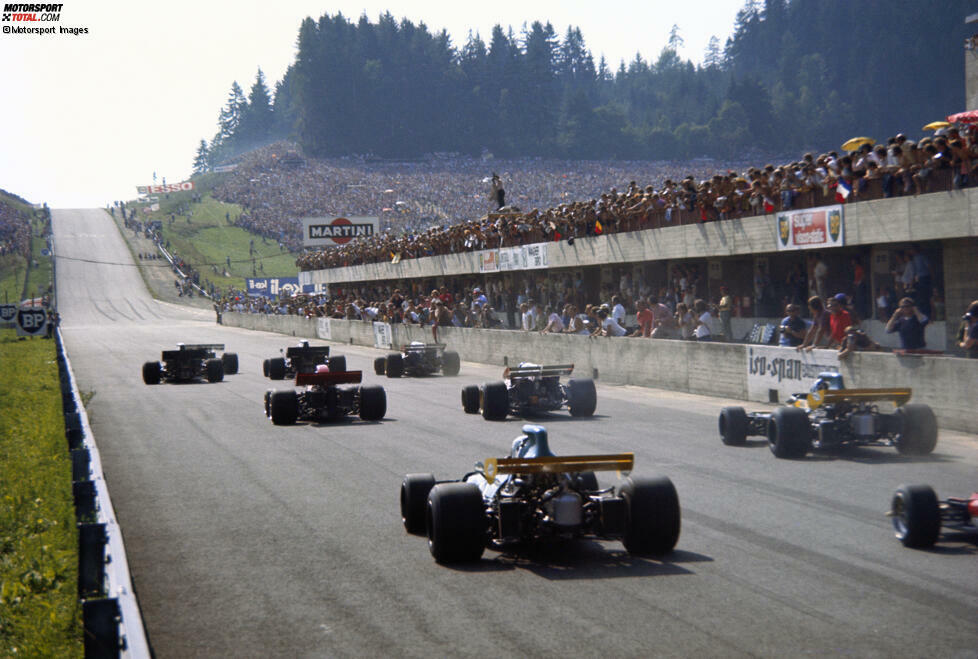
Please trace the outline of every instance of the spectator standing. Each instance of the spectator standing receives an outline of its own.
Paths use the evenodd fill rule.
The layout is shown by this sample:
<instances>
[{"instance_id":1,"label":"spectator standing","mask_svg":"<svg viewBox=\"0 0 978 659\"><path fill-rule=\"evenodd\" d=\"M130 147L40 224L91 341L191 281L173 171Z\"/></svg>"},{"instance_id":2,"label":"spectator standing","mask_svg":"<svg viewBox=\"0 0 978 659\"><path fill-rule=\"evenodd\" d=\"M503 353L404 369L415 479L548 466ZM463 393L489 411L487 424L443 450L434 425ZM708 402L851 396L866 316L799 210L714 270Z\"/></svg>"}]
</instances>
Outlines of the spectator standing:
<instances>
[{"instance_id":1,"label":"spectator standing","mask_svg":"<svg viewBox=\"0 0 978 659\"><path fill-rule=\"evenodd\" d=\"M900 336L902 348L908 350L925 348L924 328L930 320L915 305L913 299L909 297L904 297L900 301L897 309L886 325L886 333L898 332Z\"/></svg>"},{"instance_id":2,"label":"spectator standing","mask_svg":"<svg viewBox=\"0 0 978 659\"><path fill-rule=\"evenodd\" d=\"M910 250L910 261L913 267L913 287L915 304L925 316L931 316L931 309L930 300L933 288L930 260L922 252L918 246L914 245Z\"/></svg>"},{"instance_id":3,"label":"spectator standing","mask_svg":"<svg viewBox=\"0 0 978 659\"><path fill-rule=\"evenodd\" d=\"M651 335L652 338L671 338L676 327L673 313L666 305L662 304L656 296L649 297L649 307L653 314L653 327Z\"/></svg>"},{"instance_id":4,"label":"spectator standing","mask_svg":"<svg viewBox=\"0 0 978 659\"><path fill-rule=\"evenodd\" d=\"M720 286L721 296L718 307L718 313L724 338L728 342L733 341L732 322L731 322L733 307L733 299L727 286Z\"/></svg>"},{"instance_id":5,"label":"spectator standing","mask_svg":"<svg viewBox=\"0 0 978 659\"><path fill-rule=\"evenodd\" d=\"M496 211L504 206L505 206L505 191L500 177L495 172L492 174L490 198L496 203Z\"/></svg>"},{"instance_id":6,"label":"spectator standing","mask_svg":"<svg viewBox=\"0 0 978 659\"><path fill-rule=\"evenodd\" d=\"M959 332L959 347L966 350L968 358L974 359L978 358L978 303L973 303L969 309L962 317L962 326Z\"/></svg>"},{"instance_id":7,"label":"spectator standing","mask_svg":"<svg viewBox=\"0 0 978 659\"><path fill-rule=\"evenodd\" d=\"M787 347L796 347L801 345L807 335L808 329L806 321L800 317L800 308L797 304L789 303L786 307L786 317L782 319L780 326L780 332L779 345Z\"/></svg>"},{"instance_id":8,"label":"spectator standing","mask_svg":"<svg viewBox=\"0 0 978 659\"><path fill-rule=\"evenodd\" d=\"M693 333L696 323L693 314L684 302L679 302L676 307L676 311L674 315L676 322L680 332L680 338L684 340L690 340L694 337Z\"/></svg>"},{"instance_id":9,"label":"spectator standing","mask_svg":"<svg viewBox=\"0 0 978 659\"><path fill-rule=\"evenodd\" d=\"M815 283L816 295L823 300L827 297L827 282L829 271L828 267L820 254L816 254L813 270L813 275Z\"/></svg>"},{"instance_id":10,"label":"spectator standing","mask_svg":"<svg viewBox=\"0 0 978 659\"><path fill-rule=\"evenodd\" d=\"M693 311L696 324L693 333L697 341L712 341L712 334L711 325L712 317L707 306L705 301L701 299L697 299L694 303Z\"/></svg>"},{"instance_id":11,"label":"spectator standing","mask_svg":"<svg viewBox=\"0 0 978 659\"><path fill-rule=\"evenodd\" d=\"M870 295L865 270L858 257L853 257L851 260L853 275L853 292L852 305L856 314L861 318L866 318L870 317L869 299Z\"/></svg>"},{"instance_id":12,"label":"spectator standing","mask_svg":"<svg viewBox=\"0 0 978 659\"><path fill-rule=\"evenodd\" d=\"M616 321L616 323L623 327L625 326L625 321L626 311L624 306L622 305L620 296L614 294L611 299L612 307L610 316Z\"/></svg>"},{"instance_id":13,"label":"spectator standing","mask_svg":"<svg viewBox=\"0 0 978 659\"><path fill-rule=\"evenodd\" d=\"M877 311L876 318L879 320L888 320L891 315L893 310L891 304L891 294L888 289L881 287L877 290L876 305Z\"/></svg>"},{"instance_id":14,"label":"spectator standing","mask_svg":"<svg viewBox=\"0 0 978 659\"><path fill-rule=\"evenodd\" d=\"M645 299L640 299L638 303L638 309L637 320L639 327L629 336L649 338L651 334L654 324L655 317L648 303Z\"/></svg>"},{"instance_id":15,"label":"spectator standing","mask_svg":"<svg viewBox=\"0 0 978 659\"><path fill-rule=\"evenodd\" d=\"M872 351L877 350L881 347L870 338L861 330L855 326L850 326L845 329L845 334L838 353L838 358L843 359L855 351Z\"/></svg>"},{"instance_id":16,"label":"spectator standing","mask_svg":"<svg viewBox=\"0 0 978 659\"><path fill-rule=\"evenodd\" d=\"M845 297L842 293L836 296L827 300L827 308L829 312L829 322L831 341L829 346L833 347L841 345L845 335L846 328L853 325L853 321L844 304Z\"/></svg>"},{"instance_id":17,"label":"spectator standing","mask_svg":"<svg viewBox=\"0 0 978 659\"><path fill-rule=\"evenodd\" d=\"M799 350L803 349L809 351L819 346L819 344L823 339L830 340L829 314L824 307L821 298L817 296L812 296L808 302L809 310L812 316L812 323L806 336L801 345L795 349Z\"/></svg>"}]
</instances>

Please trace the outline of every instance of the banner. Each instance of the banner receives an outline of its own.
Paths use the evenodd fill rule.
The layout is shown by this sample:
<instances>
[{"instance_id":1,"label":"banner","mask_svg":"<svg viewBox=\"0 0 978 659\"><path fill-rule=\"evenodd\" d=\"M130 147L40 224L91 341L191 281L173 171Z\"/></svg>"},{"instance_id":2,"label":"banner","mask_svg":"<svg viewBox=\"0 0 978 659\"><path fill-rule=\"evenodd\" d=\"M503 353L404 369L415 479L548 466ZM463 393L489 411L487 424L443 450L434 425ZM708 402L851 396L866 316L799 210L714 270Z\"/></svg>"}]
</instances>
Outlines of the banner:
<instances>
[{"instance_id":1,"label":"banner","mask_svg":"<svg viewBox=\"0 0 978 659\"><path fill-rule=\"evenodd\" d=\"M331 340L331 319L327 317L321 317L317 319L317 337L324 340Z\"/></svg>"},{"instance_id":2,"label":"banner","mask_svg":"<svg viewBox=\"0 0 978 659\"><path fill-rule=\"evenodd\" d=\"M842 205L795 211L788 211L777 214L778 230L778 251L839 247L844 245L844 214Z\"/></svg>"},{"instance_id":3,"label":"banner","mask_svg":"<svg viewBox=\"0 0 978 659\"><path fill-rule=\"evenodd\" d=\"M345 244L356 238L362 237L369 238L379 233L379 218L375 216L358 216L340 217L310 217L302 218L303 232L303 245L333 247Z\"/></svg>"},{"instance_id":4,"label":"banner","mask_svg":"<svg viewBox=\"0 0 978 659\"><path fill-rule=\"evenodd\" d=\"M497 270L502 271L548 268L548 243L536 243L534 244L508 248L500 248L496 260Z\"/></svg>"},{"instance_id":5,"label":"banner","mask_svg":"<svg viewBox=\"0 0 978 659\"><path fill-rule=\"evenodd\" d=\"M480 252L480 272L485 273L499 271L498 250L487 250Z\"/></svg>"},{"instance_id":6,"label":"banner","mask_svg":"<svg viewBox=\"0 0 978 659\"><path fill-rule=\"evenodd\" d=\"M277 278L246 278L247 292L249 296L276 297L281 296L291 296L300 292L299 282L297 277L281 277Z\"/></svg>"},{"instance_id":7,"label":"banner","mask_svg":"<svg viewBox=\"0 0 978 659\"><path fill-rule=\"evenodd\" d=\"M839 359L835 350L817 349L810 352L799 351L794 348L775 346L749 345L747 351L747 387L749 400L765 402L784 402L793 394L808 391L821 371L839 372ZM776 391L776 397L771 395Z\"/></svg>"},{"instance_id":8,"label":"banner","mask_svg":"<svg viewBox=\"0 0 978 659\"><path fill-rule=\"evenodd\" d=\"M162 185L136 186L139 195L186 191L194 189L194 181L185 181L185 182Z\"/></svg>"},{"instance_id":9,"label":"banner","mask_svg":"<svg viewBox=\"0 0 978 659\"><path fill-rule=\"evenodd\" d=\"M375 342L374 347L390 349L392 346L392 329L390 323L373 322L373 326Z\"/></svg>"}]
</instances>

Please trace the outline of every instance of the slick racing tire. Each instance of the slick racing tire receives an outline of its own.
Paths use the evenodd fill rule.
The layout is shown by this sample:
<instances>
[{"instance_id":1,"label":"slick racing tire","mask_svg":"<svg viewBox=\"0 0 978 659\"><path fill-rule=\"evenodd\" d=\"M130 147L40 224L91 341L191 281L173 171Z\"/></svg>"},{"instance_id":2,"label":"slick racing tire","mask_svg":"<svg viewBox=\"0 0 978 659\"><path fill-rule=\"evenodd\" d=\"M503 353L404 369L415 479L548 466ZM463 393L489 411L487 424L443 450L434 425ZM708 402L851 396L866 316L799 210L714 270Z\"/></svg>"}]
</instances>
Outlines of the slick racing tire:
<instances>
[{"instance_id":1,"label":"slick racing tire","mask_svg":"<svg viewBox=\"0 0 978 659\"><path fill-rule=\"evenodd\" d=\"M629 553L639 555L662 555L671 552L678 542L681 526L681 516L678 495L671 481L663 476L639 478L627 478L619 488L618 494L626 501L627 519L623 543Z\"/></svg>"},{"instance_id":2,"label":"slick racing tire","mask_svg":"<svg viewBox=\"0 0 978 659\"><path fill-rule=\"evenodd\" d=\"M377 357L374 361L374 371L376 375L384 375L386 371L386 358L382 357Z\"/></svg>"},{"instance_id":3,"label":"slick racing tire","mask_svg":"<svg viewBox=\"0 0 978 659\"><path fill-rule=\"evenodd\" d=\"M221 382L224 378L224 366L221 359L214 358L206 360L205 364L206 378L208 382L212 383Z\"/></svg>"},{"instance_id":4,"label":"slick racing tire","mask_svg":"<svg viewBox=\"0 0 978 659\"><path fill-rule=\"evenodd\" d=\"M509 411L509 394L505 383L501 381L485 383L480 391L480 400L483 418L487 420L505 420Z\"/></svg>"},{"instance_id":5,"label":"slick racing tire","mask_svg":"<svg viewBox=\"0 0 978 659\"><path fill-rule=\"evenodd\" d=\"M403 374L403 358L401 354L397 353L391 353L386 360L386 374L388 378L400 378Z\"/></svg>"},{"instance_id":6,"label":"slick racing tire","mask_svg":"<svg viewBox=\"0 0 978 659\"><path fill-rule=\"evenodd\" d=\"M263 374L265 377L269 377L269 364L270 360L269 359L265 359L264 361L263 359L263 367L262 365Z\"/></svg>"},{"instance_id":7,"label":"slick racing tire","mask_svg":"<svg viewBox=\"0 0 978 659\"><path fill-rule=\"evenodd\" d=\"M148 385L155 385L160 383L162 374L161 366L159 362L145 362L142 368L142 375L144 383Z\"/></svg>"},{"instance_id":8,"label":"slick racing tire","mask_svg":"<svg viewBox=\"0 0 978 659\"><path fill-rule=\"evenodd\" d=\"M330 372L346 372L347 368L346 361L346 357L341 355L342 356L332 356L327 359L327 367Z\"/></svg>"},{"instance_id":9,"label":"slick racing tire","mask_svg":"<svg viewBox=\"0 0 978 659\"><path fill-rule=\"evenodd\" d=\"M383 387L378 385L371 385L359 387L359 415L362 420L369 421L376 421L381 419L385 416L387 406L386 393Z\"/></svg>"},{"instance_id":10,"label":"slick racing tire","mask_svg":"<svg viewBox=\"0 0 978 659\"><path fill-rule=\"evenodd\" d=\"M776 457L786 459L795 459L805 457L811 446L811 429L807 413L800 408L788 407L779 407L771 415L768 425L768 440L770 449Z\"/></svg>"},{"instance_id":11,"label":"slick racing tire","mask_svg":"<svg viewBox=\"0 0 978 659\"><path fill-rule=\"evenodd\" d=\"M295 423L298 417L298 396L294 390L271 391L269 402L271 419L274 425L291 425Z\"/></svg>"},{"instance_id":12,"label":"slick racing tire","mask_svg":"<svg viewBox=\"0 0 978 659\"><path fill-rule=\"evenodd\" d=\"M478 561L484 552L486 541L486 522L482 494L475 484L454 482L437 484L433 487L428 496L426 508L426 525L430 551L435 560L440 563L457 563Z\"/></svg>"},{"instance_id":13,"label":"slick racing tire","mask_svg":"<svg viewBox=\"0 0 978 659\"><path fill-rule=\"evenodd\" d=\"M596 408L596 391L594 381L589 378L583 378L581 379L570 379L568 382L568 404L571 415L577 417L592 416Z\"/></svg>"},{"instance_id":14,"label":"slick racing tire","mask_svg":"<svg viewBox=\"0 0 978 659\"><path fill-rule=\"evenodd\" d=\"M402 483L400 493L400 499L402 522L407 532L416 535L420 535L426 533L426 507L429 494L435 483L435 477L431 474L407 474Z\"/></svg>"},{"instance_id":15,"label":"slick racing tire","mask_svg":"<svg viewBox=\"0 0 978 659\"><path fill-rule=\"evenodd\" d=\"M442 358L442 373L446 376L457 376L460 370L460 357L458 353L454 351L444 351Z\"/></svg>"},{"instance_id":16,"label":"slick racing tire","mask_svg":"<svg viewBox=\"0 0 978 659\"><path fill-rule=\"evenodd\" d=\"M233 375L239 372L239 364L238 355L235 353L224 353L221 358L225 375Z\"/></svg>"},{"instance_id":17,"label":"slick racing tire","mask_svg":"<svg viewBox=\"0 0 978 659\"><path fill-rule=\"evenodd\" d=\"M468 414L477 414L479 411L479 399L480 393L477 385L470 385L463 387L461 393L461 399L463 411Z\"/></svg>"},{"instance_id":18,"label":"slick racing tire","mask_svg":"<svg viewBox=\"0 0 978 659\"><path fill-rule=\"evenodd\" d=\"M285 380L286 368L285 358L277 357L279 358L273 358L269 360L269 378L273 380Z\"/></svg>"},{"instance_id":19,"label":"slick racing tire","mask_svg":"<svg viewBox=\"0 0 978 659\"><path fill-rule=\"evenodd\" d=\"M925 404L912 404L908 403L898 408L896 413L900 419L900 434L896 442L896 447L899 453L910 455L926 455L932 453L937 443L938 428L936 418L931 408Z\"/></svg>"},{"instance_id":20,"label":"slick racing tire","mask_svg":"<svg viewBox=\"0 0 978 659\"><path fill-rule=\"evenodd\" d=\"M270 389L264 393L264 405L265 415L267 418L271 418L270 402L271 394L273 393Z\"/></svg>"},{"instance_id":21,"label":"slick racing tire","mask_svg":"<svg viewBox=\"0 0 978 659\"><path fill-rule=\"evenodd\" d=\"M719 431L723 444L730 446L745 446L746 440L749 422L746 412L743 407L724 407L721 411L719 418Z\"/></svg>"},{"instance_id":22,"label":"slick racing tire","mask_svg":"<svg viewBox=\"0 0 978 659\"><path fill-rule=\"evenodd\" d=\"M904 546L914 548L927 548L933 546L938 538L941 526L941 518L938 500L933 489L925 485L901 485L892 496L890 514L896 536Z\"/></svg>"}]
</instances>

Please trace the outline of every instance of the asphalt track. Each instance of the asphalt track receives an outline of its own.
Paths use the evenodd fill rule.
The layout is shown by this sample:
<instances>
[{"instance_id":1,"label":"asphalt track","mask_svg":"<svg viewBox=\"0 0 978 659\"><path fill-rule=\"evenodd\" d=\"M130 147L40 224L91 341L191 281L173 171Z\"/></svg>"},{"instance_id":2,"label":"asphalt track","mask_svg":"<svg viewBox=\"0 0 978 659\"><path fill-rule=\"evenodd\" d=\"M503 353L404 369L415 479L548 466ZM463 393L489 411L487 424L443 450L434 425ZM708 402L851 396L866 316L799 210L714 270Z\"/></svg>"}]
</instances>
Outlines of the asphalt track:
<instances>
[{"instance_id":1,"label":"asphalt track","mask_svg":"<svg viewBox=\"0 0 978 659\"><path fill-rule=\"evenodd\" d=\"M458 393L464 384L499 378L501 367L464 362L458 378L382 380L372 374L373 349L334 345L334 351L388 390L388 416L383 422L275 427L263 416L262 394L272 384L261 376L261 361L296 341L290 337L217 326L211 312L158 302L150 296L114 223L103 210L54 210L58 297L66 343L82 391L94 394L88 407L152 648L158 657L223 656L697 656L975 657L978 646L978 544L964 535L946 535L933 551L908 550L895 540L884 510L899 483L930 483L942 497L967 495L978 487L978 437L943 431L933 456L905 459L890 448L778 461L759 440L744 448L723 447L717 435L717 413L731 401L632 387L598 386L598 410L594 419L574 420L562 413L543 420L557 454L635 451L635 474L667 474L678 488L682 507L682 534L676 551L663 561L630 557L617 542L582 542L537 550L518 558L488 551L480 564L442 567L432 561L424 539L404 533L399 517L398 492L403 473L431 472L440 478L458 478L479 459L504 456L522 421L490 422L461 412ZM222 342L239 355L242 371L218 384L145 386L140 366L177 342Z\"/></svg>"}]
</instances>

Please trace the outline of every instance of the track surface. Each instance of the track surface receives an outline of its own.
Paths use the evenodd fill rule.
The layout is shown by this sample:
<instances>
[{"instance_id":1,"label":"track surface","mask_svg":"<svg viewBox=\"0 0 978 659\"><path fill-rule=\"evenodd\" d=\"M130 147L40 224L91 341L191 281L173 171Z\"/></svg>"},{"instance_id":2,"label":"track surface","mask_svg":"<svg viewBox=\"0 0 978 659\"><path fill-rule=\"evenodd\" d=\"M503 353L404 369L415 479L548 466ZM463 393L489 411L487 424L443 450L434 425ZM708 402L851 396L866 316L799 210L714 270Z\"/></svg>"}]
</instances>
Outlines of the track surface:
<instances>
[{"instance_id":1,"label":"track surface","mask_svg":"<svg viewBox=\"0 0 978 659\"><path fill-rule=\"evenodd\" d=\"M504 455L522 422L488 422L460 411L460 387L500 377L500 367L464 362L457 378L386 380L372 375L373 349L333 346L369 383L380 382L388 390L388 417L382 422L275 428L263 417L262 394L272 384L261 376L261 361L296 341L290 337L217 326L211 313L158 302L150 297L113 222L103 210L54 211L58 296L66 341L82 392L95 393L88 407L152 647L158 656L782 656L817 655L974 657L978 646L978 576L975 540L947 535L933 552L903 549L883 513L897 484L930 483L941 496L965 496L978 487L978 441L971 435L942 433L936 452L925 459L905 459L888 448L792 461L776 460L759 440L742 449L722 446L717 435L717 411L732 401L631 387L598 386L598 413L591 420L572 420L564 413L545 419L556 453L636 452L635 474L665 473L675 482L682 504L683 530L676 552L663 561L629 557L617 542L580 542L515 558L488 551L480 564L451 569L433 563L424 539L406 534L399 521L398 492L403 473L431 472L440 478L457 478L483 458ZM241 372L218 384L144 386L139 368L178 342L223 342L240 357Z\"/></svg>"}]
</instances>

